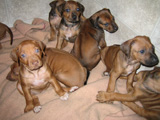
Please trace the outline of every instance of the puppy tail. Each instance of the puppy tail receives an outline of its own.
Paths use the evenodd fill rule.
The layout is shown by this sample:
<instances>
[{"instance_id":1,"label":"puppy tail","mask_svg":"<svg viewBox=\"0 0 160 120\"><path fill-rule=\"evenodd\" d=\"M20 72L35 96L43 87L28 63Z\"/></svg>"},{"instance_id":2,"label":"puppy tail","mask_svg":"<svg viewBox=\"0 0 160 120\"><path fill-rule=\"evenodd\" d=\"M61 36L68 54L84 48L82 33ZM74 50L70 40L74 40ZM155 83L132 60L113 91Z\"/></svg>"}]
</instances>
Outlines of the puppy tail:
<instances>
[{"instance_id":1,"label":"puppy tail","mask_svg":"<svg viewBox=\"0 0 160 120\"><path fill-rule=\"evenodd\" d=\"M87 70L86 82L85 80L84 85L87 85L88 79L90 75L90 71Z\"/></svg>"}]
</instances>

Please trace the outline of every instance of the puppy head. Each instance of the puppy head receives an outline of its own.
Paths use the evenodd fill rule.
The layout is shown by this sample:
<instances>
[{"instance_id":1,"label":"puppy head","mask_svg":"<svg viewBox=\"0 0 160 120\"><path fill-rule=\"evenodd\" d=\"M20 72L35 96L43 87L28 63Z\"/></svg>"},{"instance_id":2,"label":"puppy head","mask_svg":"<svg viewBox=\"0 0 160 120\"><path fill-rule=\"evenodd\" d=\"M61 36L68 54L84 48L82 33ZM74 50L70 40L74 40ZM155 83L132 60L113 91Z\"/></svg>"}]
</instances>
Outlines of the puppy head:
<instances>
[{"instance_id":1,"label":"puppy head","mask_svg":"<svg viewBox=\"0 0 160 120\"><path fill-rule=\"evenodd\" d=\"M16 48L12 50L11 55L12 60L19 63L19 64L23 64L22 65L30 70L35 70L40 68L43 64L42 58L44 54L45 55L44 51L45 49L45 45L40 41L28 40L24 40L26 41L21 42Z\"/></svg>"},{"instance_id":2,"label":"puppy head","mask_svg":"<svg viewBox=\"0 0 160 120\"><path fill-rule=\"evenodd\" d=\"M104 9L101 10L97 12L93 15L90 17L90 20L93 25L94 25L94 27L98 28L103 29L111 33L113 33L117 31L118 29L118 27L116 23L115 24L115 20L109 9L104 8Z\"/></svg>"},{"instance_id":3,"label":"puppy head","mask_svg":"<svg viewBox=\"0 0 160 120\"><path fill-rule=\"evenodd\" d=\"M145 80L143 84L146 88L152 92L154 92L160 94L160 86L159 88L160 84L160 67L155 67L154 70L147 72L145 77L144 78Z\"/></svg>"},{"instance_id":4,"label":"puppy head","mask_svg":"<svg viewBox=\"0 0 160 120\"><path fill-rule=\"evenodd\" d=\"M78 2L72 1L67 1L65 2L57 8L60 13L61 13L63 20L67 23L76 23L80 22L80 18L84 11L84 6Z\"/></svg>"},{"instance_id":5,"label":"puppy head","mask_svg":"<svg viewBox=\"0 0 160 120\"><path fill-rule=\"evenodd\" d=\"M138 36L134 38L125 42L120 46L121 50L125 53L128 58L132 58L130 59L136 60L145 66L151 67L157 65L159 61L157 55L155 54L154 47L149 38L150 37L142 36Z\"/></svg>"}]
</instances>

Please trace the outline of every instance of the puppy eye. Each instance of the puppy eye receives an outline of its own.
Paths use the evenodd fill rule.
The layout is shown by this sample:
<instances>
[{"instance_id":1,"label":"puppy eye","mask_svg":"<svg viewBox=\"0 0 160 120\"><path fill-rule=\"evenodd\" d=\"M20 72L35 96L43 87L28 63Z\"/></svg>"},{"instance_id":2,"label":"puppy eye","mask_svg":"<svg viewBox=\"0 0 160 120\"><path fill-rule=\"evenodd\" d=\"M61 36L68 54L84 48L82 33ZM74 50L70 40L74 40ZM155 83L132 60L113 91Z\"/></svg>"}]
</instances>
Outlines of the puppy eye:
<instances>
[{"instance_id":1,"label":"puppy eye","mask_svg":"<svg viewBox=\"0 0 160 120\"><path fill-rule=\"evenodd\" d=\"M24 58L27 56L24 54L22 54L21 57Z\"/></svg>"},{"instance_id":2,"label":"puppy eye","mask_svg":"<svg viewBox=\"0 0 160 120\"><path fill-rule=\"evenodd\" d=\"M140 50L139 52L142 54L144 54L145 50Z\"/></svg>"},{"instance_id":3,"label":"puppy eye","mask_svg":"<svg viewBox=\"0 0 160 120\"><path fill-rule=\"evenodd\" d=\"M71 9L66 9L66 12L69 12L70 10Z\"/></svg>"},{"instance_id":4,"label":"puppy eye","mask_svg":"<svg viewBox=\"0 0 160 120\"><path fill-rule=\"evenodd\" d=\"M79 7L78 9L77 7L77 11L80 11Z\"/></svg>"},{"instance_id":5,"label":"puppy eye","mask_svg":"<svg viewBox=\"0 0 160 120\"><path fill-rule=\"evenodd\" d=\"M35 52L38 53L39 53L39 49L36 49Z\"/></svg>"},{"instance_id":6,"label":"puppy eye","mask_svg":"<svg viewBox=\"0 0 160 120\"><path fill-rule=\"evenodd\" d=\"M110 23L107 23L103 25L107 26L110 25L108 24Z\"/></svg>"}]
</instances>

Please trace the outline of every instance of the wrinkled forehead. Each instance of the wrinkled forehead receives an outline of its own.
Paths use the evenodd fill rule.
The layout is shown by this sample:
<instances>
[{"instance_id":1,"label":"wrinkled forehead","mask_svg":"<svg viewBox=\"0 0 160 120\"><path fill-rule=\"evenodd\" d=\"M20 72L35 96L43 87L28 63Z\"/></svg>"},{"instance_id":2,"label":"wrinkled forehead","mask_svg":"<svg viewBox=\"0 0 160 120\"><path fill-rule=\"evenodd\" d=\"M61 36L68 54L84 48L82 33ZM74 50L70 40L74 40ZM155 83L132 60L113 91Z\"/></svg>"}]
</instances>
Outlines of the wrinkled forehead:
<instances>
[{"instance_id":1,"label":"wrinkled forehead","mask_svg":"<svg viewBox=\"0 0 160 120\"><path fill-rule=\"evenodd\" d=\"M35 50L37 48L39 48L39 45L35 43L31 42L30 43L28 42L24 42L20 44L19 47L19 52L22 53L28 53Z\"/></svg>"},{"instance_id":2,"label":"wrinkled forehead","mask_svg":"<svg viewBox=\"0 0 160 120\"><path fill-rule=\"evenodd\" d=\"M79 8L79 6L77 2L72 1L68 1L68 3L67 1L64 8L66 9L69 8L72 10Z\"/></svg>"},{"instance_id":3,"label":"wrinkled forehead","mask_svg":"<svg viewBox=\"0 0 160 120\"><path fill-rule=\"evenodd\" d=\"M108 10L104 10L99 13L99 17L102 22L104 21L105 22L109 22L113 21L114 17L112 16Z\"/></svg>"},{"instance_id":4,"label":"wrinkled forehead","mask_svg":"<svg viewBox=\"0 0 160 120\"><path fill-rule=\"evenodd\" d=\"M145 50L153 49L153 46L149 39L150 38L147 38L143 37L145 38L140 37L136 37L138 38L135 38L133 45L134 48L137 49L147 49Z\"/></svg>"}]
</instances>

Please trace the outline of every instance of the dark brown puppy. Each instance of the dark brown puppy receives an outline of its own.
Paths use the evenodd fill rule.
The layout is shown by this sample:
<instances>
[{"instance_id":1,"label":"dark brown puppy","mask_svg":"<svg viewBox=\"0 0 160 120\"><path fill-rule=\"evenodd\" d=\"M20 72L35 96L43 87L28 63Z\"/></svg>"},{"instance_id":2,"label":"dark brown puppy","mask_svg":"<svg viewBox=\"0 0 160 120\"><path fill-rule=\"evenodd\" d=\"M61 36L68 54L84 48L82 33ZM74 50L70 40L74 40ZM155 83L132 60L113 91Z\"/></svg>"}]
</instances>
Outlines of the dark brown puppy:
<instances>
[{"instance_id":1,"label":"dark brown puppy","mask_svg":"<svg viewBox=\"0 0 160 120\"><path fill-rule=\"evenodd\" d=\"M50 29L50 40L52 41L57 40L58 31L61 20L62 19L61 14L58 10L57 8L62 4L66 2L63 0L54 0L56 1L52 1L49 5L50 5L51 9L49 13L49 17Z\"/></svg>"},{"instance_id":2,"label":"dark brown puppy","mask_svg":"<svg viewBox=\"0 0 160 120\"><path fill-rule=\"evenodd\" d=\"M85 18L83 15L84 7L83 5L78 2L74 1L66 1L66 2L62 4L57 8L58 10L61 14L62 19L59 27L58 34L57 43L56 48L61 49L66 46L68 42L67 41L74 43L74 42L76 38L79 33L81 25Z\"/></svg>"},{"instance_id":3,"label":"dark brown puppy","mask_svg":"<svg viewBox=\"0 0 160 120\"><path fill-rule=\"evenodd\" d=\"M158 67L151 71L143 71L138 73L135 77L135 78L137 82L134 87L132 92L130 93L125 94L115 93L99 92L99 94L97 96L97 100L101 102L114 101L120 101L131 109L137 114L146 118L149 120L160 120L160 67ZM139 101L142 105L142 107L141 107L134 102Z\"/></svg>"},{"instance_id":4,"label":"dark brown puppy","mask_svg":"<svg viewBox=\"0 0 160 120\"><path fill-rule=\"evenodd\" d=\"M0 22L0 40L4 38L6 34L6 32L8 32L10 36L11 40L10 43L12 46L13 40L13 34L10 28L6 25ZM2 48L1 44L0 43L0 48Z\"/></svg>"},{"instance_id":5,"label":"dark brown puppy","mask_svg":"<svg viewBox=\"0 0 160 120\"><path fill-rule=\"evenodd\" d=\"M77 57L84 67L86 67L88 71L90 71L97 65L100 60L100 50L106 46L104 30L108 31L109 33L113 33L117 31L118 29L118 27L116 23L115 22L114 18L111 13L109 9L104 8L104 9L101 10L92 15L91 17L86 20L81 28L80 34L78 36L75 42L73 49L71 53L75 56Z\"/></svg>"},{"instance_id":6,"label":"dark brown puppy","mask_svg":"<svg viewBox=\"0 0 160 120\"><path fill-rule=\"evenodd\" d=\"M68 98L68 92L71 92L83 85L86 79L86 75L85 68L81 67L80 63L72 59L74 59L68 56L69 61L71 58L72 61L72 67L67 65L68 66L62 65L59 61L59 59L63 57L63 55L59 55L59 56L53 53L52 50L48 53L49 49L46 51L47 57L46 59L45 52L45 45L40 41L26 40L22 42L11 52L11 56L13 60L18 62L20 66L19 71L19 78L17 84L17 88L19 92L23 95L24 95L26 102L26 106L24 110L24 112L29 112L27 111L33 110L34 112L38 112L42 109L41 108L38 98L38 97L34 95L40 92L41 92L47 88L51 85L53 86L56 92L60 97L60 99L65 100L69 99ZM62 88L58 80L67 85L67 88ZM54 66L54 62L58 68L54 68L54 75L53 73L53 69L50 68ZM76 77L72 76L72 72L76 76ZM76 79L68 79L72 77L73 78L78 78ZM71 86L75 84L78 86ZM53 55L56 59L53 59ZM58 62L56 64L54 60ZM61 54L66 54L62 52ZM66 56L67 59L67 54ZM67 80L69 81L64 81ZM70 84L68 83L71 82Z\"/></svg>"},{"instance_id":7,"label":"dark brown puppy","mask_svg":"<svg viewBox=\"0 0 160 120\"><path fill-rule=\"evenodd\" d=\"M145 36L138 36L134 38L127 41L120 45L115 45L104 48L101 53L101 58L103 62L106 66L106 71L104 72L108 72L110 76L108 85L107 92L114 92L115 88L116 81L119 77L123 76L127 76L127 89L129 93L132 89L133 78L136 73L136 71L140 66L142 64L146 66L151 67L157 65L159 61L157 56L154 51L154 47L151 42L149 38Z\"/></svg>"}]
</instances>

